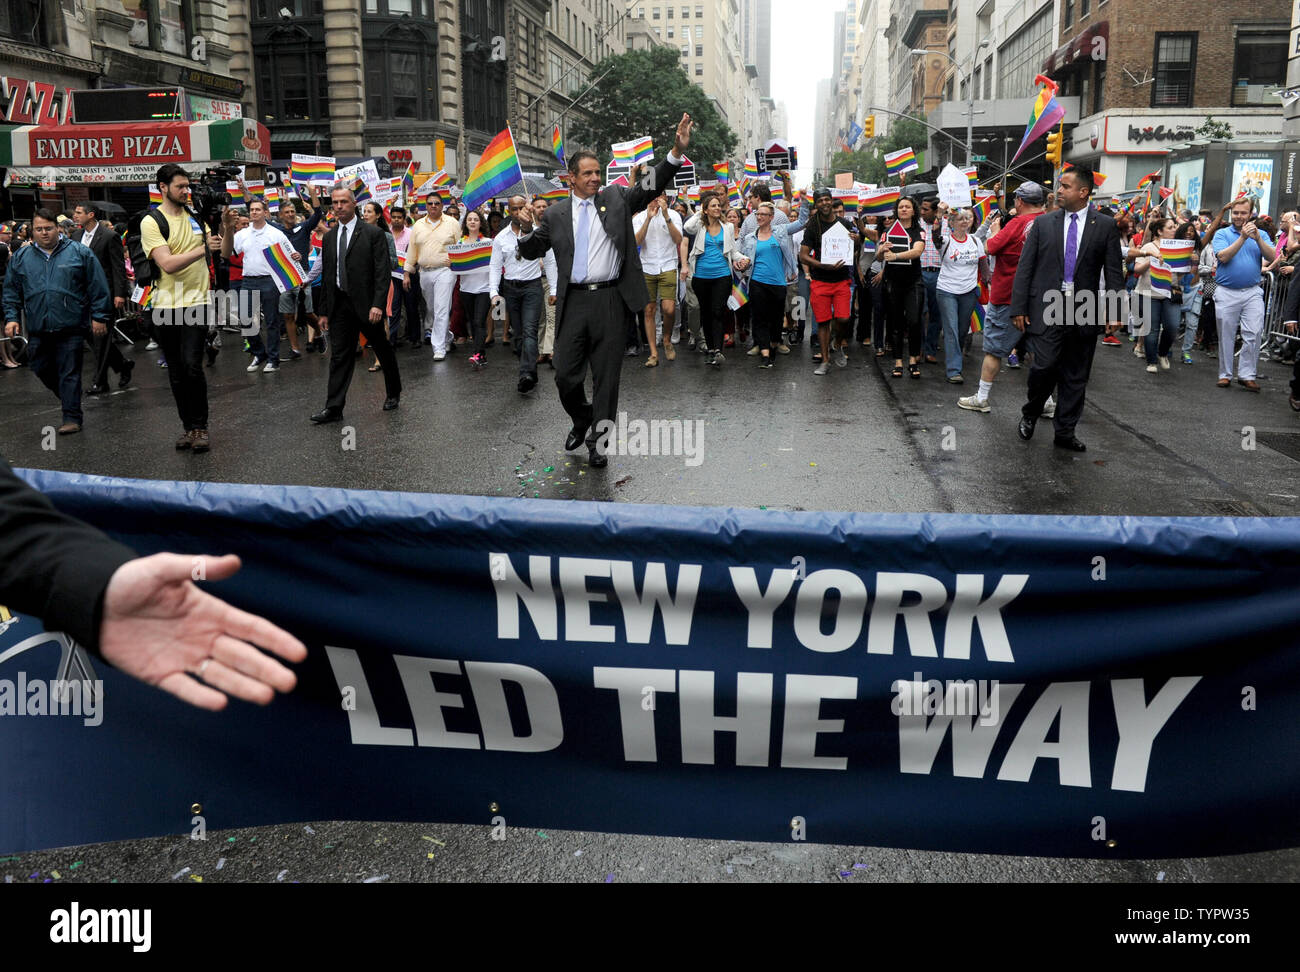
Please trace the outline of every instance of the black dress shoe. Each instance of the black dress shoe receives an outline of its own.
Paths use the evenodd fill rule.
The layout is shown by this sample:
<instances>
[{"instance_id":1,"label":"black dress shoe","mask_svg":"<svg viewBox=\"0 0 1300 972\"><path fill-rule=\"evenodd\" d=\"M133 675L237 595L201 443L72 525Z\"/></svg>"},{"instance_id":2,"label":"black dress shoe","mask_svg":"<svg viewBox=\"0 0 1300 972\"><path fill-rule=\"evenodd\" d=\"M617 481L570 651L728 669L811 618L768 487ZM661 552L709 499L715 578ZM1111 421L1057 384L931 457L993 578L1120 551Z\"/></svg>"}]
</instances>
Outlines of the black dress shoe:
<instances>
[{"instance_id":1,"label":"black dress shoe","mask_svg":"<svg viewBox=\"0 0 1300 972\"><path fill-rule=\"evenodd\" d=\"M518 390L521 394L525 394L532 390L537 384L537 379L536 375L529 375L527 374L519 378L518 386Z\"/></svg>"},{"instance_id":2,"label":"black dress shoe","mask_svg":"<svg viewBox=\"0 0 1300 972\"><path fill-rule=\"evenodd\" d=\"M384 402L382 408L385 411L395 410L399 405L399 398L395 396L393 397L388 397Z\"/></svg>"},{"instance_id":3,"label":"black dress shoe","mask_svg":"<svg viewBox=\"0 0 1300 972\"><path fill-rule=\"evenodd\" d=\"M310 417L310 421L315 424L321 424L339 421L343 418L341 409L331 407L327 407L319 412L314 414Z\"/></svg>"},{"instance_id":4,"label":"black dress shoe","mask_svg":"<svg viewBox=\"0 0 1300 972\"><path fill-rule=\"evenodd\" d=\"M589 466L596 468L603 468L607 466L608 462L608 458L599 452L595 446L589 447Z\"/></svg>"},{"instance_id":5,"label":"black dress shoe","mask_svg":"<svg viewBox=\"0 0 1300 972\"><path fill-rule=\"evenodd\" d=\"M577 424L575 423L565 441L565 451L573 451L578 449L583 444L588 427L586 424Z\"/></svg>"},{"instance_id":6,"label":"black dress shoe","mask_svg":"<svg viewBox=\"0 0 1300 972\"><path fill-rule=\"evenodd\" d=\"M1037 419L1022 415L1018 425L1018 434L1021 439L1027 441L1031 439L1034 433Z\"/></svg>"},{"instance_id":7,"label":"black dress shoe","mask_svg":"<svg viewBox=\"0 0 1300 972\"><path fill-rule=\"evenodd\" d=\"M105 393L109 390L107 385L102 383L93 383L87 390L87 394L92 395L97 395Z\"/></svg>"},{"instance_id":8,"label":"black dress shoe","mask_svg":"<svg viewBox=\"0 0 1300 972\"><path fill-rule=\"evenodd\" d=\"M119 388L126 388L130 383L135 365L135 361L129 359L123 361L119 374L119 380L118 384Z\"/></svg>"},{"instance_id":9,"label":"black dress shoe","mask_svg":"<svg viewBox=\"0 0 1300 972\"><path fill-rule=\"evenodd\" d=\"M1082 452L1086 451L1086 445L1077 438L1072 435L1068 437L1056 437L1053 442L1054 446L1076 452Z\"/></svg>"}]
</instances>

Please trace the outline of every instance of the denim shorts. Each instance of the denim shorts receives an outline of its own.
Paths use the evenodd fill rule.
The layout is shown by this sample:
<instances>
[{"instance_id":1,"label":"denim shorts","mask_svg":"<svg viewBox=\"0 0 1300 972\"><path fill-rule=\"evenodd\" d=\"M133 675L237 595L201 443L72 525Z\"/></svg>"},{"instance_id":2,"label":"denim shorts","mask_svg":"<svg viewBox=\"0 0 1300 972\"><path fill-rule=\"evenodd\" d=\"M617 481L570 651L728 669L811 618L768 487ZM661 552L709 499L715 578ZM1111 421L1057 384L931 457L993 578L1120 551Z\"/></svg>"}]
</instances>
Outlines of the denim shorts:
<instances>
[{"instance_id":1,"label":"denim shorts","mask_svg":"<svg viewBox=\"0 0 1300 972\"><path fill-rule=\"evenodd\" d=\"M1024 334L1011 323L1010 305L987 304L983 333L983 352L1001 358L1007 357L1014 349Z\"/></svg>"}]
</instances>

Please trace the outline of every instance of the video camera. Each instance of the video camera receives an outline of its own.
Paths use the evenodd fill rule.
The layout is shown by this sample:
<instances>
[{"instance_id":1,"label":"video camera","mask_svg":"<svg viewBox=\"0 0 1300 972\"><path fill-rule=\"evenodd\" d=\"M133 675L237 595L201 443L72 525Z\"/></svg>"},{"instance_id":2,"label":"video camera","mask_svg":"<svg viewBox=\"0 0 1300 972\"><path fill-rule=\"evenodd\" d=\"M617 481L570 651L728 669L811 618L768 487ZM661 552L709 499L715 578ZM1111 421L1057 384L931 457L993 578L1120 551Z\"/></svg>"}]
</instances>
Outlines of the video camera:
<instances>
[{"instance_id":1,"label":"video camera","mask_svg":"<svg viewBox=\"0 0 1300 972\"><path fill-rule=\"evenodd\" d=\"M222 208L233 203L232 197L226 190L226 183L238 179L239 169L234 166L214 166L206 170L190 187L191 207L202 223L206 224L213 232L217 232L220 225Z\"/></svg>"}]
</instances>

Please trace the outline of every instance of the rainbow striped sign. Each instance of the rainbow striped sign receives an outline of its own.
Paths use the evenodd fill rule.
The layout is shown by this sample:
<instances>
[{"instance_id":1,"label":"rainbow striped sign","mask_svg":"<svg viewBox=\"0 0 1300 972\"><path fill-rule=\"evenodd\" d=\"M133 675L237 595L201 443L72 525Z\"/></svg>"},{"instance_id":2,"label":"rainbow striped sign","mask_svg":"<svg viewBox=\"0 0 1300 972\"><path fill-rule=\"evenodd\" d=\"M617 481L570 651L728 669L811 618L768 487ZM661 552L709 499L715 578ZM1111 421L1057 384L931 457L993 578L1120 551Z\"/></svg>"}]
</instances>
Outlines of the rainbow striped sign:
<instances>
[{"instance_id":1,"label":"rainbow striped sign","mask_svg":"<svg viewBox=\"0 0 1300 972\"><path fill-rule=\"evenodd\" d=\"M1167 297L1172 293L1173 275L1170 268L1153 260L1149 269L1149 278L1152 294L1161 295Z\"/></svg>"},{"instance_id":2,"label":"rainbow striped sign","mask_svg":"<svg viewBox=\"0 0 1300 972\"><path fill-rule=\"evenodd\" d=\"M756 162L751 161L747 159L744 163L744 175L749 178L754 179L768 175L767 173L760 173Z\"/></svg>"},{"instance_id":3,"label":"rainbow striped sign","mask_svg":"<svg viewBox=\"0 0 1300 972\"><path fill-rule=\"evenodd\" d=\"M862 191L859 195L859 207L861 213L878 215L891 213L901 197L901 191L896 187Z\"/></svg>"},{"instance_id":4,"label":"rainbow striped sign","mask_svg":"<svg viewBox=\"0 0 1300 972\"><path fill-rule=\"evenodd\" d=\"M963 170L968 179L968 183L972 189L978 188L978 181L979 183L977 168L976 166L970 166Z\"/></svg>"},{"instance_id":5,"label":"rainbow striped sign","mask_svg":"<svg viewBox=\"0 0 1300 972\"><path fill-rule=\"evenodd\" d=\"M1191 268L1193 252L1193 240L1167 240L1161 239L1156 241L1160 252L1161 261L1172 271L1181 272L1188 272Z\"/></svg>"},{"instance_id":6,"label":"rainbow striped sign","mask_svg":"<svg viewBox=\"0 0 1300 972\"><path fill-rule=\"evenodd\" d=\"M778 180L771 183L770 186L773 201L785 201L785 190L783 182Z\"/></svg>"},{"instance_id":7,"label":"rainbow striped sign","mask_svg":"<svg viewBox=\"0 0 1300 972\"><path fill-rule=\"evenodd\" d=\"M621 165L634 165L641 162L650 161L653 157L653 143L650 135L625 142L613 143L611 147L614 163Z\"/></svg>"},{"instance_id":8,"label":"rainbow striped sign","mask_svg":"<svg viewBox=\"0 0 1300 972\"><path fill-rule=\"evenodd\" d=\"M885 154L884 159L888 176L901 176L907 172L920 169L913 148L907 147L892 153Z\"/></svg>"},{"instance_id":9,"label":"rainbow striped sign","mask_svg":"<svg viewBox=\"0 0 1300 972\"><path fill-rule=\"evenodd\" d=\"M565 186L560 186L555 188L547 190L539 194L539 198L551 202L559 202L569 197L569 191Z\"/></svg>"},{"instance_id":10,"label":"rainbow striped sign","mask_svg":"<svg viewBox=\"0 0 1300 972\"><path fill-rule=\"evenodd\" d=\"M257 180L244 183L244 188L246 193L251 195L256 199L263 199L265 191L265 185L263 181Z\"/></svg>"},{"instance_id":11,"label":"rainbow striped sign","mask_svg":"<svg viewBox=\"0 0 1300 972\"><path fill-rule=\"evenodd\" d=\"M731 290L731 294L727 300L727 306L733 311L738 310L749 302L748 295L743 285L743 280L738 281L733 278L733 284Z\"/></svg>"},{"instance_id":12,"label":"rainbow striped sign","mask_svg":"<svg viewBox=\"0 0 1300 972\"><path fill-rule=\"evenodd\" d=\"M833 199L844 204L846 215L856 215L859 210L859 191L852 189L833 189L832 192Z\"/></svg>"},{"instance_id":13,"label":"rainbow striped sign","mask_svg":"<svg viewBox=\"0 0 1300 972\"><path fill-rule=\"evenodd\" d=\"M150 206L156 207L161 205L164 200L164 196L161 190L155 185L149 187L149 198Z\"/></svg>"},{"instance_id":14,"label":"rainbow striped sign","mask_svg":"<svg viewBox=\"0 0 1300 972\"><path fill-rule=\"evenodd\" d=\"M301 287L305 283L306 275L295 258L297 254L291 245L284 243L276 243L262 251L274 282L281 293Z\"/></svg>"},{"instance_id":15,"label":"rainbow striped sign","mask_svg":"<svg viewBox=\"0 0 1300 972\"><path fill-rule=\"evenodd\" d=\"M280 188L273 186L269 186L264 188L263 198L265 203L269 206L278 205L281 200Z\"/></svg>"},{"instance_id":16,"label":"rainbow striped sign","mask_svg":"<svg viewBox=\"0 0 1300 972\"><path fill-rule=\"evenodd\" d=\"M984 304L977 303L971 315L970 322L970 329L972 333L979 333L983 331L986 314L986 308Z\"/></svg>"},{"instance_id":17,"label":"rainbow striped sign","mask_svg":"<svg viewBox=\"0 0 1300 972\"><path fill-rule=\"evenodd\" d=\"M727 196L728 202L731 207L740 207L742 200L740 187L734 183L727 184Z\"/></svg>"},{"instance_id":18,"label":"rainbow striped sign","mask_svg":"<svg viewBox=\"0 0 1300 972\"><path fill-rule=\"evenodd\" d=\"M291 154L290 182L302 183L331 184L336 180L336 161L334 157L326 157L298 154Z\"/></svg>"},{"instance_id":19,"label":"rainbow striped sign","mask_svg":"<svg viewBox=\"0 0 1300 972\"><path fill-rule=\"evenodd\" d=\"M465 273L489 268L491 262L492 246L491 240L461 243L448 246L447 250L450 260L450 267L453 273Z\"/></svg>"}]
</instances>

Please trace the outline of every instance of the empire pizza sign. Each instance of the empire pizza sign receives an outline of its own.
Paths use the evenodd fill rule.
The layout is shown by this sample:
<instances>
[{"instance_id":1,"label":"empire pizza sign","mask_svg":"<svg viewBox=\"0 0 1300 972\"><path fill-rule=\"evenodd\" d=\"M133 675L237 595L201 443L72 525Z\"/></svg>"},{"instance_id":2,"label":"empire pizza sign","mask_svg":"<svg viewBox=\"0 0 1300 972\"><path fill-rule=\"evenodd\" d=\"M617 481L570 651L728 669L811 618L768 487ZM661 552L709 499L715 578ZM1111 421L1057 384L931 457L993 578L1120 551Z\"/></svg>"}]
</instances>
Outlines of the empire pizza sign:
<instances>
[{"instance_id":1,"label":"empire pizza sign","mask_svg":"<svg viewBox=\"0 0 1300 972\"><path fill-rule=\"evenodd\" d=\"M162 164L169 161L184 162L190 159L190 133L187 124L181 123L168 132L169 125L159 124L148 126L63 126L54 135L47 130L29 133L30 165L83 165L87 164L124 165L143 163Z\"/></svg>"}]
</instances>

